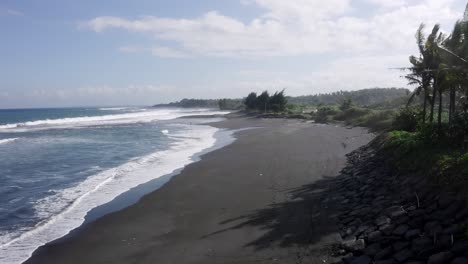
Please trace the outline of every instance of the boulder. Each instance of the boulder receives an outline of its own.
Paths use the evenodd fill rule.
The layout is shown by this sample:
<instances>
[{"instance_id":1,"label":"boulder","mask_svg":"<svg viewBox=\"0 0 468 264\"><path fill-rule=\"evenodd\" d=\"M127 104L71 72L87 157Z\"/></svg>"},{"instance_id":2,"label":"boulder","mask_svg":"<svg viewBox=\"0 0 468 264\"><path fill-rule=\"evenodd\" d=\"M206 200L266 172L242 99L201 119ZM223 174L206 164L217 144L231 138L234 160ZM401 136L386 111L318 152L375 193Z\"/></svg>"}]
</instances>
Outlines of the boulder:
<instances>
[{"instance_id":1,"label":"boulder","mask_svg":"<svg viewBox=\"0 0 468 264\"><path fill-rule=\"evenodd\" d=\"M360 256L356 258L351 261L351 264L371 264L372 262L371 258L370 257L366 255L361 255L363 256Z\"/></svg>"},{"instance_id":2,"label":"boulder","mask_svg":"<svg viewBox=\"0 0 468 264\"><path fill-rule=\"evenodd\" d=\"M427 264L442 264L449 263L453 256L452 252L446 251L445 252L441 252L430 256L428 260Z\"/></svg>"}]
</instances>

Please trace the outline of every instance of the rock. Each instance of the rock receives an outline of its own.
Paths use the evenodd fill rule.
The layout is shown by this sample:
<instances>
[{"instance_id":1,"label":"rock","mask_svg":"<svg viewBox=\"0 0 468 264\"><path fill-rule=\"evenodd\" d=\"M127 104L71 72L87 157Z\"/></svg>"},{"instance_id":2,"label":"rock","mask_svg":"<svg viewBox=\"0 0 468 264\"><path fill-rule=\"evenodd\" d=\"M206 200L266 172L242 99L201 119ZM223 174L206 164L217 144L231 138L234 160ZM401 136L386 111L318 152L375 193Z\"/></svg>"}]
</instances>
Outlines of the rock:
<instances>
[{"instance_id":1,"label":"rock","mask_svg":"<svg viewBox=\"0 0 468 264\"><path fill-rule=\"evenodd\" d=\"M412 217L417 217L423 215L424 215L425 211L422 209L418 209L413 211L412 211L408 213L408 216L414 218Z\"/></svg>"},{"instance_id":2,"label":"rock","mask_svg":"<svg viewBox=\"0 0 468 264\"><path fill-rule=\"evenodd\" d=\"M447 251L443 252L441 252L430 256L428 260L427 264L442 264L449 263L449 262L453 256L451 252Z\"/></svg>"},{"instance_id":3,"label":"rock","mask_svg":"<svg viewBox=\"0 0 468 264\"><path fill-rule=\"evenodd\" d=\"M393 225L389 224L386 224L382 226L378 229L383 232L386 236L387 235L393 234L392 233L395 227Z\"/></svg>"},{"instance_id":4,"label":"rock","mask_svg":"<svg viewBox=\"0 0 468 264\"><path fill-rule=\"evenodd\" d=\"M376 242L380 240L382 236L382 232L380 231L374 231L370 233L369 233L368 237L368 241L371 242Z\"/></svg>"},{"instance_id":5,"label":"rock","mask_svg":"<svg viewBox=\"0 0 468 264\"><path fill-rule=\"evenodd\" d=\"M350 263L351 261L354 257L352 253L349 253L347 254L342 257L342 261L345 263Z\"/></svg>"},{"instance_id":6,"label":"rock","mask_svg":"<svg viewBox=\"0 0 468 264\"><path fill-rule=\"evenodd\" d=\"M453 196L445 194L442 194L438 200L439 207L444 208L445 208L455 202L455 200Z\"/></svg>"},{"instance_id":7,"label":"rock","mask_svg":"<svg viewBox=\"0 0 468 264\"><path fill-rule=\"evenodd\" d=\"M379 243L375 243L370 245L366 248L365 247L364 254L365 254L372 257L373 256L374 256L382 250L381 245Z\"/></svg>"},{"instance_id":8,"label":"rock","mask_svg":"<svg viewBox=\"0 0 468 264\"><path fill-rule=\"evenodd\" d=\"M375 260L381 260L386 258L390 256L393 252L392 247L387 247L383 249L377 253L374 257Z\"/></svg>"},{"instance_id":9,"label":"rock","mask_svg":"<svg viewBox=\"0 0 468 264\"><path fill-rule=\"evenodd\" d=\"M433 242L433 241L426 237L420 237L422 238L417 238L412 241L412 245L411 246L413 251L418 252L419 252L425 249L432 248Z\"/></svg>"},{"instance_id":10,"label":"rock","mask_svg":"<svg viewBox=\"0 0 468 264\"><path fill-rule=\"evenodd\" d=\"M459 258L455 258L451 263L452 264L468 264L468 259L463 257L457 257Z\"/></svg>"},{"instance_id":11,"label":"rock","mask_svg":"<svg viewBox=\"0 0 468 264\"><path fill-rule=\"evenodd\" d=\"M460 255L466 252L468 252L468 241L459 241L455 243L451 249L451 252L455 254Z\"/></svg>"},{"instance_id":12,"label":"rock","mask_svg":"<svg viewBox=\"0 0 468 264\"><path fill-rule=\"evenodd\" d=\"M461 233L465 230L460 226L456 225L451 225L451 226L444 229L443 228L442 234L448 235Z\"/></svg>"},{"instance_id":13,"label":"rock","mask_svg":"<svg viewBox=\"0 0 468 264\"><path fill-rule=\"evenodd\" d=\"M411 219L406 223L409 225L409 226L415 229L422 227L424 227L424 221L423 217L416 217Z\"/></svg>"},{"instance_id":14,"label":"rock","mask_svg":"<svg viewBox=\"0 0 468 264\"><path fill-rule=\"evenodd\" d=\"M397 242L393 244L393 248L396 252L400 251L405 248L408 247L409 243L410 242Z\"/></svg>"},{"instance_id":15,"label":"rock","mask_svg":"<svg viewBox=\"0 0 468 264\"><path fill-rule=\"evenodd\" d=\"M402 210L401 206L391 206L385 210L387 214L390 218L394 218L405 215L406 212L403 210Z\"/></svg>"},{"instance_id":16,"label":"rock","mask_svg":"<svg viewBox=\"0 0 468 264\"><path fill-rule=\"evenodd\" d=\"M390 259L388 260L380 260L373 263L377 264L394 264L395 262L395 261Z\"/></svg>"},{"instance_id":17,"label":"rock","mask_svg":"<svg viewBox=\"0 0 468 264\"><path fill-rule=\"evenodd\" d=\"M443 213L447 218L451 218L456 215L460 208L460 203L456 202L454 203L452 203L449 207L444 210L443 209Z\"/></svg>"},{"instance_id":18,"label":"rock","mask_svg":"<svg viewBox=\"0 0 468 264\"><path fill-rule=\"evenodd\" d=\"M443 248L448 248L452 246L452 236L450 235L441 235L436 237L436 241L435 246L440 249Z\"/></svg>"},{"instance_id":19,"label":"rock","mask_svg":"<svg viewBox=\"0 0 468 264\"><path fill-rule=\"evenodd\" d=\"M468 216L468 208L465 208L463 209L456 214L455 219L458 220L465 218Z\"/></svg>"},{"instance_id":20,"label":"rock","mask_svg":"<svg viewBox=\"0 0 468 264\"><path fill-rule=\"evenodd\" d=\"M364 224L360 226L359 227L356 231L355 233L358 237L361 234L368 232L370 229L370 232L374 231L372 229L376 227L368 225L366 224Z\"/></svg>"},{"instance_id":21,"label":"rock","mask_svg":"<svg viewBox=\"0 0 468 264\"><path fill-rule=\"evenodd\" d=\"M342 244L345 249L349 251L356 251L363 250L365 247L365 242L363 239L359 239L357 240L348 240L343 242Z\"/></svg>"},{"instance_id":22,"label":"rock","mask_svg":"<svg viewBox=\"0 0 468 264\"><path fill-rule=\"evenodd\" d=\"M355 227L350 227L346 229L345 234L349 236L353 234L354 234L354 233L356 229Z\"/></svg>"},{"instance_id":23,"label":"rock","mask_svg":"<svg viewBox=\"0 0 468 264\"><path fill-rule=\"evenodd\" d=\"M407 260L411 258L413 255L413 253L408 249L403 249L403 250L396 253L393 257L397 262L402 263Z\"/></svg>"},{"instance_id":24,"label":"rock","mask_svg":"<svg viewBox=\"0 0 468 264\"><path fill-rule=\"evenodd\" d=\"M375 221L375 224L378 226L382 226L386 224L390 224L391 222L390 218L389 218L386 216L382 216L378 217Z\"/></svg>"},{"instance_id":25,"label":"rock","mask_svg":"<svg viewBox=\"0 0 468 264\"><path fill-rule=\"evenodd\" d=\"M420 234L420 230L418 229L413 229L408 231L407 231L404 236L406 240L411 240L418 237Z\"/></svg>"},{"instance_id":26,"label":"rock","mask_svg":"<svg viewBox=\"0 0 468 264\"><path fill-rule=\"evenodd\" d=\"M371 264L372 261L370 257L366 255L361 255L363 256L360 256L356 258L351 261L351 264Z\"/></svg>"},{"instance_id":27,"label":"rock","mask_svg":"<svg viewBox=\"0 0 468 264\"><path fill-rule=\"evenodd\" d=\"M405 214L404 216L402 216L395 218L393 222L395 223L393 224L400 225L406 223L409 221L409 216L408 218Z\"/></svg>"},{"instance_id":28,"label":"rock","mask_svg":"<svg viewBox=\"0 0 468 264\"><path fill-rule=\"evenodd\" d=\"M442 231L442 228L438 221L431 221L433 222L428 222L424 227L425 232L429 234L429 235L433 235Z\"/></svg>"},{"instance_id":29,"label":"rock","mask_svg":"<svg viewBox=\"0 0 468 264\"><path fill-rule=\"evenodd\" d=\"M402 236L409 230L409 226L405 224L401 225L400 225L395 228L392 233L393 234L398 236Z\"/></svg>"}]
</instances>

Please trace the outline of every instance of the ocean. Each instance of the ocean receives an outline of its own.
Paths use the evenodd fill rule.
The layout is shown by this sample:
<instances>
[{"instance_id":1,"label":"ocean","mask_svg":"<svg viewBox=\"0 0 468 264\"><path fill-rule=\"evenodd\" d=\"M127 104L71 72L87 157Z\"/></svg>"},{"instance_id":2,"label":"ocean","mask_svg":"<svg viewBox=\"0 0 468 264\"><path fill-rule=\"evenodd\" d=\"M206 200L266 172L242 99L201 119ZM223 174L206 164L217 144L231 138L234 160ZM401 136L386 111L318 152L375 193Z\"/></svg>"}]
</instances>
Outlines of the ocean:
<instances>
[{"instance_id":1,"label":"ocean","mask_svg":"<svg viewBox=\"0 0 468 264\"><path fill-rule=\"evenodd\" d=\"M207 109L166 109L135 107L115 107L109 108L18 109L10 110L0 110L0 263L21 263L30 257L34 250L40 246L62 237L86 222L135 202L143 195L159 187L184 166L198 159L201 154L227 144L233 140L231 132L212 127L205 124L218 119L205 117L195 118L184 118L188 116L202 116L228 113L220 111Z\"/></svg>"}]
</instances>

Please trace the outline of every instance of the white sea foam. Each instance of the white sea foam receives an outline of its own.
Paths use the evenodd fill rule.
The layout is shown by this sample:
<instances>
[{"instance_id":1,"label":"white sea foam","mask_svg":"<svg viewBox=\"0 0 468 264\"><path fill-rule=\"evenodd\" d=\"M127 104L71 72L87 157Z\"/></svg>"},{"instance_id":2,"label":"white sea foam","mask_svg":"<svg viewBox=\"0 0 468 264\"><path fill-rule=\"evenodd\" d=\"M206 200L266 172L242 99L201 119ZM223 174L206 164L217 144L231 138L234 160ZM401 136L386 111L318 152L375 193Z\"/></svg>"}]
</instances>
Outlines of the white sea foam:
<instances>
[{"instance_id":1,"label":"white sea foam","mask_svg":"<svg viewBox=\"0 0 468 264\"><path fill-rule=\"evenodd\" d=\"M134 109L134 107L110 107L106 108L99 108L99 110L106 111L114 111L121 110Z\"/></svg>"},{"instance_id":2,"label":"white sea foam","mask_svg":"<svg viewBox=\"0 0 468 264\"><path fill-rule=\"evenodd\" d=\"M149 110L129 113L95 116L88 116L57 119L50 119L30 121L22 123L19 123L0 125L0 131L15 132L23 132L32 129L40 129L59 128L79 126L113 125L118 124L144 123L162 120L169 120L184 116L211 115L217 114L218 115L227 114L230 112L222 111L214 111L207 109L188 110L180 109L151 109Z\"/></svg>"},{"instance_id":3,"label":"white sea foam","mask_svg":"<svg viewBox=\"0 0 468 264\"><path fill-rule=\"evenodd\" d=\"M8 138L6 139L0 139L0 144L3 144L10 143L17 140L19 138Z\"/></svg>"},{"instance_id":4,"label":"white sea foam","mask_svg":"<svg viewBox=\"0 0 468 264\"><path fill-rule=\"evenodd\" d=\"M31 230L24 231L20 234L8 234L0 237L0 263L11 264L21 263L28 259L36 248L49 242L64 236L83 223L87 212L98 206L109 202L119 195L139 185L168 174L187 165L197 159L197 155L213 147L216 141L215 134L219 129L213 127L202 125L188 126L182 133L170 135L178 140L167 150L160 151L131 161L115 168L97 174L71 188L51 192L51 196L37 201L35 208L39 217L46 219Z\"/></svg>"}]
</instances>

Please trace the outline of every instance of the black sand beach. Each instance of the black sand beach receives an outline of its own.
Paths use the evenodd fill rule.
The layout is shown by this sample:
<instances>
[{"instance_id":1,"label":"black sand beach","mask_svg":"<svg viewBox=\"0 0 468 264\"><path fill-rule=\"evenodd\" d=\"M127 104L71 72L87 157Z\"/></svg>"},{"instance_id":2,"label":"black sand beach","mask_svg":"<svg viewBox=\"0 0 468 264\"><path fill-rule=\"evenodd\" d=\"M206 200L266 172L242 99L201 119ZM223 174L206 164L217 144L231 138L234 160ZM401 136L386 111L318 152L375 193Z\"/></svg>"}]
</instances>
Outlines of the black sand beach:
<instances>
[{"instance_id":1,"label":"black sand beach","mask_svg":"<svg viewBox=\"0 0 468 264\"><path fill-rule=\"evenodd\" d=\"M212 263L324 263L329 257L326 247L336 239L337 226L332 217L336 213L328 202L324 201L326 187L322 179L335 176L346 162L345 154L370 141L372 137L365 129L357 128L350 129L328 125L318 125L297 120L275 119L256 119L236 117L214 124L218 127L234 129L253 127L263 127L236 133L238 140L226 147L204 155L201 161L191 164L160 189L144 197L136 204L118 212L107 215L88 225L77 235L40 248L27 263Z\"/></svg>"}]
</instances>

